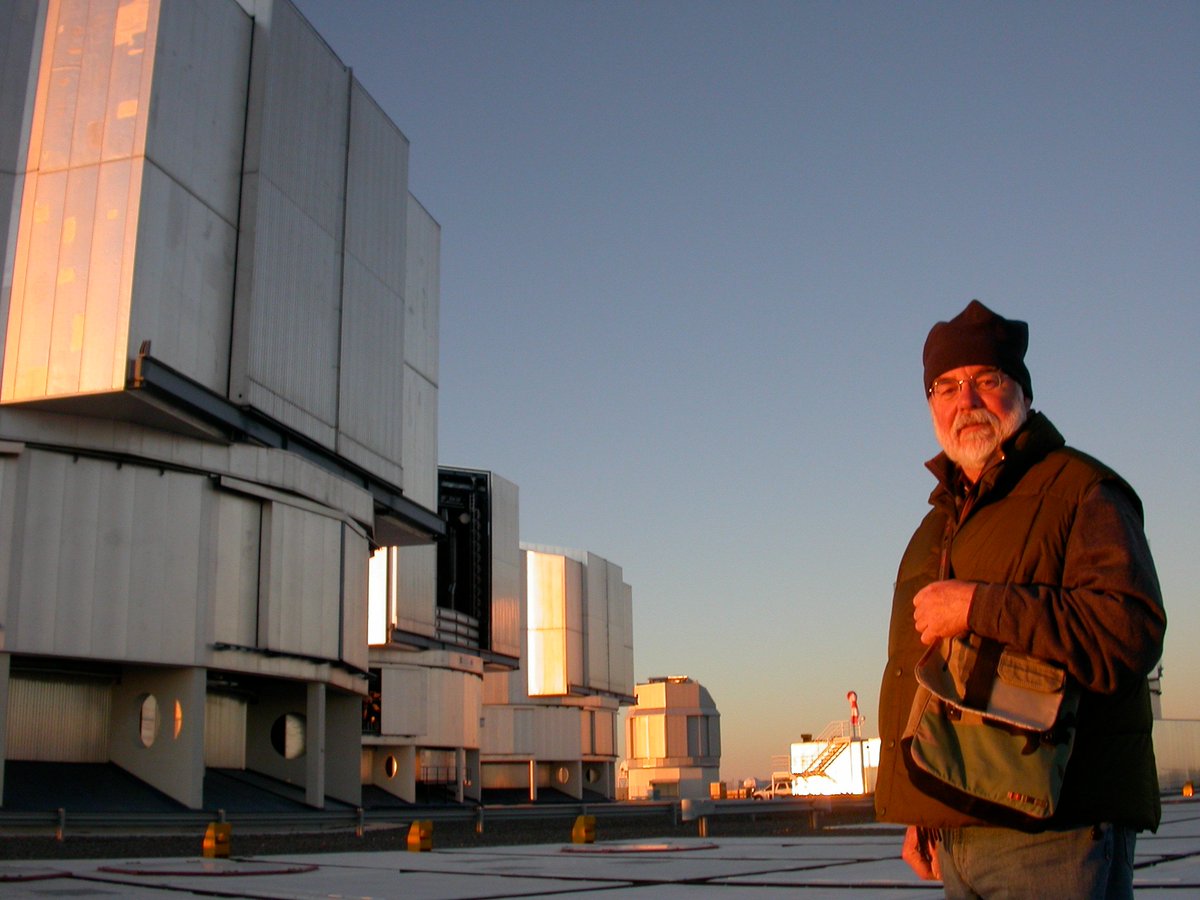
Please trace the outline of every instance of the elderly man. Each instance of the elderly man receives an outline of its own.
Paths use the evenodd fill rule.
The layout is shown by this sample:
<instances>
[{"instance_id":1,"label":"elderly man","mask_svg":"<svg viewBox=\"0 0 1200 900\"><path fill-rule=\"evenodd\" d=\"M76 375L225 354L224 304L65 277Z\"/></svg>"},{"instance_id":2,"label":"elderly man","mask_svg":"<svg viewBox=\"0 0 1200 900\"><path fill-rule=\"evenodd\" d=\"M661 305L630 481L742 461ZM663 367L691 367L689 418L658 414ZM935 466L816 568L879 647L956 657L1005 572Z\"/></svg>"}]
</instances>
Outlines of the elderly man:
<instances>
[{"instance_id":1,"label":"elderly man","mask_svg":"<svg viewBox=\"0 0 1200 900\"><path fill-rule=\"evenodd\" d=\"M1131 897L1134 842L1138 831L1157 828L1160 812L1147 675L1160 658L1166 621L1154 565L1143 529L1142 506L1135 492L1111 469L1070 447L1046 417L1031 409L1032 381L1024 360L1029 329L973 300L957 317L932 327L924 348L924 383L934 430L943 452L927 464L937 480L929 511L911 539L900 564L892 606L887 667L882 680L879 717L882 746L876 800L878 819L909 824L901 855L923 879L943 879L947 897ZM1075 739L1054 813L1047 819L1019 823L935 790L917 776L901 742L917 688L913 670L928 646L968 632L1063 667L1081 692Z\"/></svg>"}]
</instances>

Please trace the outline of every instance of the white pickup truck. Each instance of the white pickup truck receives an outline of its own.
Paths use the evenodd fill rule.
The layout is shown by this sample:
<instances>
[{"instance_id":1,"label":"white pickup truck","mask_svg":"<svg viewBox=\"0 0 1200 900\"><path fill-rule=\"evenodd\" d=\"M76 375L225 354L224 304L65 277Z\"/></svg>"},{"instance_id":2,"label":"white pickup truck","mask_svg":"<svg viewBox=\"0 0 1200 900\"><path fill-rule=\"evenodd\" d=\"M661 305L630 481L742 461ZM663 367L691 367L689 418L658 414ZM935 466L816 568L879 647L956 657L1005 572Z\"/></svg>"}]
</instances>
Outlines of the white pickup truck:
<instances>
[{"instance_id":1,"label":"white pickup truck","mask_svg":"<svg viewBox=\"0 0 1200 900\"><path fill-rule=\"evenodd\" d=\"M752 795L754 800L767 800L782 797L792 796L792 777L790 773L774 773L770 785L754 790Z\"/></svg>"}]
</instances>

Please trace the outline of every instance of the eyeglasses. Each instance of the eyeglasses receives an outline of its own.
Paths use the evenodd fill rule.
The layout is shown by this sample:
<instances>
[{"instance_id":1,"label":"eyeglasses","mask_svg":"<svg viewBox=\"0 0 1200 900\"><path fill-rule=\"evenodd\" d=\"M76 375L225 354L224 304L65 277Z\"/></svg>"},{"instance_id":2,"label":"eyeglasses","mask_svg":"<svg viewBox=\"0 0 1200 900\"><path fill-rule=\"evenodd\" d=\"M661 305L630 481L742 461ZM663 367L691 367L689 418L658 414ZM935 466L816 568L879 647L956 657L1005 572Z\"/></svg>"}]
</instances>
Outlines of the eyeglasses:
<instances>
[{"instance_id":1,"label":"eyeglasses","mask_svg":"<svg viewBox=\"0 0 1200 900\"><path fill-rule=\"evenodd\" d=\"M930 386L927 392L930 397L943 401L952 399L958 396L964 384L970 383L976 392L983 394L991 393L997 390L1004 384L1006 377L999 369L990 369L962 379L942 378L936 379Z\"/></svg>"}]
</instances>

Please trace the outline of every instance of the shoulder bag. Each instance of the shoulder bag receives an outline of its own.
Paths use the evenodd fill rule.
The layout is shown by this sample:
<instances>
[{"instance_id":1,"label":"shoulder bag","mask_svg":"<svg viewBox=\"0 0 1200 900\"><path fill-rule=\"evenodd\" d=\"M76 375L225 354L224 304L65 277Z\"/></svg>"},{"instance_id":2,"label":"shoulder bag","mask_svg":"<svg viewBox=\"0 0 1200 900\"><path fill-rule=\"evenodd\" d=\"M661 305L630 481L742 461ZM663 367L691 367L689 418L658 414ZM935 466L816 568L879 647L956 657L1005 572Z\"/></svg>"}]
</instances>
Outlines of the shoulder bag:
<instances>
[{"instance_id":1,"label":"shoulder bag","mask_svg":"<svg viewBox=\"0 0 1200 900\"><path fill-rule=\"evenodd\" d=\"M1063 668L970 633L937 643L927 651L916 668L918 687L902 742L906 764L919 788L950 806L989 821L1007 824L1036 824L1053 816L1073 744L1080 691Z\"/></svg>"}]
</instances>

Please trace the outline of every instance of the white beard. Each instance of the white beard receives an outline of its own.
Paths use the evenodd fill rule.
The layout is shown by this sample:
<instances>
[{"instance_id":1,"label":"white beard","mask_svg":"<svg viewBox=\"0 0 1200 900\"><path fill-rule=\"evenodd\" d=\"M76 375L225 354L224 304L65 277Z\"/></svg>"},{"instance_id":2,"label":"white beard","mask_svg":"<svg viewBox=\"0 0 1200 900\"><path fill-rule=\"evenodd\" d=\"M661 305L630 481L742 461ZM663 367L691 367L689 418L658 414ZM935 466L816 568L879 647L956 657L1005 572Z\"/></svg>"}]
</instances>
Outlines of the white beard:
<instances>
[{"instance_id":1,"label":"white beard","mask_svg":"<svg viewBox=\"0 0 1200 900\"><path fill-rule=\"evenodd\" d=\"M998 452L1002 443L1014 434L1026 422L1028 411L1024 401L1016 403L1008 413L998 416L986 408L970 409L958 414L948 429L942 429L935 417L934 426L937 440L949 459L964 469L982 471ZM963 433L964 427L977 425L986 427L973 427Z\"/></svg>"}]
</instances>

